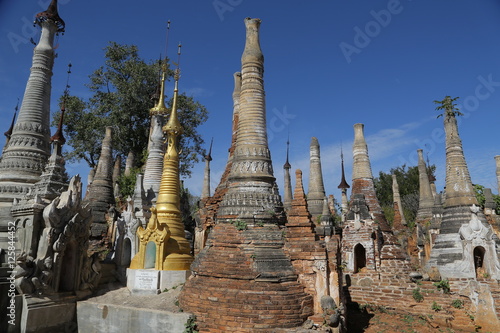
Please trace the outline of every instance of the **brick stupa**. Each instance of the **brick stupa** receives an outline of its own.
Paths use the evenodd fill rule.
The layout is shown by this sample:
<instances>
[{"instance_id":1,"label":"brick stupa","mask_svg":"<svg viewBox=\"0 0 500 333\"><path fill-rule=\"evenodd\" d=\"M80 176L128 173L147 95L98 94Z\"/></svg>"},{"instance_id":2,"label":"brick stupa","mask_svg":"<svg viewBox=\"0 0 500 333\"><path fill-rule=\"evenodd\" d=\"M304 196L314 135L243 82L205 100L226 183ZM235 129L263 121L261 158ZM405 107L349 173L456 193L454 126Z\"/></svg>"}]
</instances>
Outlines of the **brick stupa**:
<instances>
[{"instance_id":1,"label":"brick stupa","mask_svg":"<svg viewBox=\"0 0 500 333\"><path fill-rule=\"evenodd\" d=\"M186 283L179 298L181 308L196 315L200 332L269 332L278 328L289 328L299 326L313 313L313 298L304 292L304 287L298 281L298 277L284 248L286 240L281 224L282 206L273 175L270 155L267 143L263 81L263 58L259 45L258 30L261 20L246 18L245 22L247 35L245 49L242 57L241 90L239 101L239 116L234 154L230 160L232 167L227 178L227 192L223 193L217 213L217 219L208 237L207 244L195 259L191 267L193 275Z\"/></svg>"},{"instance_id":2,"label":"brick stupa","mask_svg":"<svg viewBox=\"0 0 500 333\"><path fill-rule=\"evenodd\" d=\"M347 271L359 272L364 266L369 270L374 270L380 273L395 274L396 272L403 273L408 272L409 262L393 232L385 218L376 195L367 145L364 136L364 125L359 123L354 125L353 164L352 189L349 211L343 232L342 247L344 260L348 263Z\"/></svg>"}]
</instances>

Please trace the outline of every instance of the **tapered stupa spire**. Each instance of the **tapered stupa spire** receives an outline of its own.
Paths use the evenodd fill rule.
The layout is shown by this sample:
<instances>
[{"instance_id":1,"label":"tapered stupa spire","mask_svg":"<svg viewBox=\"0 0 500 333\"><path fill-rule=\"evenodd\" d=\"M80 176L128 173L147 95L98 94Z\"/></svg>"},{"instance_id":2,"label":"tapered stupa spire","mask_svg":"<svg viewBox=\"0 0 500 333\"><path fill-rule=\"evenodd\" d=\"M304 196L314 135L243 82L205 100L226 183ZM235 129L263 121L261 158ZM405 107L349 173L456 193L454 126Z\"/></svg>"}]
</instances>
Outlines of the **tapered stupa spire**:
<instances>
[{"instance_id":1,"label":"tapered stupa spire","mask_svg":"<svg viewBox=\"0 0 500 333\"><path fill-rule=\"evenodd\" d=\"M134 160L135 160L135 156L133 152L132 151L128 153L126 160L124 174L126 176L130 176L135 163Z\"/></svg>"},{"instance_id":2,"label":"tapered stupa spire","mask_svg":"<svg viewBox=\"0 0 500 333\"><path fill-rule=\"evenodd\" d=\"M160 56L160 81L159 87L153 99L156 103L154 107L150 109L151 122L149 134L148 149L148 156L145 167L143 181L143 187L146 194L147 205L150 206L155 202L158 195L163 169L163 163L165 151L165 145L164 134L162 128L165 123L165 118L169 112L165 104L165 84L167 73L167 57L162 61ZM167 25L165 48L165 54L168 47L168 41L170 22L168 20Z\"/></svg>"},{"instance_id":3,"label":"tapered stupa spire","mask_svg":"<svg viewBox=\"0 0 500 333\"><path fill-rule=\"evenodd\" d=\"M352 187L351 196L358 194L363 194L364 196L370 212L374 216L374 220L379 223L382 230L385 231L390 230L383 214L378 200L375 191L371 166L368 154L368 150L364 135L364 124L359 123L354 125L353 161L353 166Z\"/></svg>"},{"instance_id":4,"label":"tapered stupa spire","mask_svg":"<svg viewBox=\"0 0 500 333\"><path fill-rule=\"evenodd\" d=\"M65 23L58 15L57 8L57 1L53 0L47 10L36 15L35 24L41 27L41 35L40 40L34 49L33 61L23 100L16 123L13 129L8 145L4 150L0 163L0 206L10 206L13 198L22 198L35 183L39 181L50 153L50 102L52 70L55 56L54 47L54 36L58 33L64 31Z\"/></svg>"},{"instance_id":5,"label":"tapered stupa spire","mask_svg":"<svg viewBox=\"0 0 500 333\"><path fill-rule=\"evenodd\" d=\"M163 130L167 135L167 147L165 155L162 175L156 207L152 208L152 215L146 228L139 227L137 232L140 240L139 252L132 261L130 268L135 269L146 269L146 245L152 240L156 245L156 251L154 263L154 268L158 270L189 270L193 258L190 254L190 245L185 236L180 207L180 191L181 185L179 175L179 137L184 131L179 121L177 109L178 97L178 83L181 71L177 68L174 76L175 82L172 107L169 119ZM180 58L180 45L179 43L178 54Z\"/></svg>"},{"instance_id":6,"label":"tapered stupa spire","mask_svg":"<svg viewBox=\"0 0 500 333\"><path fill-rule=\"evenodd\" d=\"M498 186L497 188L499 195L500 193L500 155L496 155L495 158L496 164L496 168L497 186Z\"/></svg>"},{"instance_id":7,"label":"tapered stupa spire","mask_svg":"<svg viewBox=\"0 0 500 333\"><path fill-rule=\"evenodd\" d=\"M346 216L348 212L348 206L347 189L350 188L350 187L345 178L344 160L343 155L343 151L341 147L341 181L338 187L341 191L341 219L344 223Z\"/></svg>"},{"instance_id":8,"label":"tapered stupa spire","mask_svg":"<svg viewBox=\"0 0 500 333\"><path fill-rule=\"evenodd\" d=\"M498 239L478 207L478 202L476 198L463 152L462 145L458 130L456 115L461 115L453 102L457 99L446 96L444 100L434 102L440 105L435 109L443 111L446 140L446 192L442 219L439 232L437 236L427 266L438 268L442 278L471 278L476 276L475 270L478 266L477 257L481 257L481 267L485 268L485 272L495 279L499 279L500 275L497 247ZM482 254L476 250L482 248Z\"/></svg>"},{"instance_id":9,"label":"tapered stupa spire","mask_svg":"<svg viewBox=\"0 0 500 333\"><path fill-rule=\"evenodd\" d=\"M113 191L115 199L116 198L120 197L120 191L119 180L121 176L121 165L122 167L121 160L121 155L117 155L114 163L113 170L112 180L114 192Z\"/></svg>"},{"instance_id":10,"label":"tapered stupa spire","mask_svg":"<svg viewBox=\"0 0 500 333\"><path fill-rule=\"evenodd\" d=\"M446 197L444 203L445 207L460 206L470 206L474 204L478 205L467 166L463 152L462 143L458 131L457 121L454 113L445 112L444 121L446 140Z\"/></svg>"},{"instance_id":11,"label":"tapered stupa spire","mask_svg":"<svg viewBox=\"0 0 500 333\"><path fill-rule=\"evenodd\" d=\"M92 209L93 220L91 233L93 237L100 237L107 232L107 227L106 214L110 206L115 204L114 190L112 177L114 164L112 154L112 139L113 131L112 127L106 127L105 136L102 142L101 152L95 173L94 178L85 198L84 201L89 202L90 206Z\"/></svg>"},{"instance_id":12,"label":"tapered stupa spire","mask_svg":"<svg viewBox=\"0 0 500 333\"><path fill-rule=\"evenodd\" d=\"M276 215L280 215L282 211L282 203L276 187L271 158L267 140L265 102L263 82L263 56L260 48L258 32L261 20L246 18L245 22L246 28L246 43L242 58L242 80L240 97L237 135L232 167L229 177L229 188L221 203L217 214L219 219L229 221L236 219L251 220L274 220Z\"/></svg>"},{"instance_id":13,"label":"tapered stupa spire","mask_svg":"<svg viewBox=\"0 0 500 333\"><path fill-rule=\"evenodd\" d=\"M210 187L210 162L212 161L211 150L212 152L213 137L210 144L209 152L205 155L205 164L204 175L203 186L202 190L201 199L204 199L210 197L210 192L211 194Z\"/></svg>"},{"instance_id":14,"label":"tapered stupa spire","mask_svg":"<svg viewBox=\"0 0 500 333\"><path fill-rule=\"evenodd\" d=\"M310 212L313 217L314 222L316 220L314 219L322 214L323 206L323 201L325 197L325 193L323 179L321 164L320 153L320 146L317 137L312 137L310 145L310 158L309 179L307 199L308 207Z\"/></svg>"},{"instance_id":15,"label":"tapered stupa spire","mask_svg":"<svg viewBox=\"0 0 500 333\"><path fill-rule=\"evenodd\" d=\"M144 189L146 192L147 200L149 204L156 199L159 189L163 168L165 149L163 127L165 117L169 112L165 104L165 84L167 67L165 61L162 65L162 69L160 91L157 104L152 108L150 110L151 121L148 148L148 157L146 161L143 182Z\"/></svg>"},{"instance_id":16,"label":"tapered stupa spire","mask_svg":"<svg viewBox=\"0 0 500 333\"><path fill-rule=\"evenodd\" d=\"M404 215L402 205L402 203L399 190L399 185L395 174L392 174L392 184L393 198L393 202L395 203L394 207L396 208L397 207L399 217L399 221L402 225L406 225L406 221Z\"/></svg>"},{"instance_id":17,"label":"tapered stupa spire","mask_svg":"<svg viewBox=\"0 0 500 333\"><path fill-rule=\"evenodd\" d=\"M292 196L292 192L291 177L290 172L291 166L289 162L289 140L288 138L287 142L286 161L283 167L284 171L284 208L287 213L290 209L291 209L293 197Z\"/></svg>"},{"instance_id":18,"label":"tapered stupa spire","mask_svg":"<svg viewBox=\"0 0 500 333\"><path fill-rule=\"evenodd\" d=\"M231 162L234 156L234 151L236 146L236 142L238 129L239 120L240 104L240 100L242 80L242 76L241 72L236 72L233 74L234 82L234 87L232 95L233 103L233 109L232 130L232 134L231 145L229 149L229 159L228 163Z\"/></svg>"},{"instance_id":19,"label":"tapered stupa spire","mask_svg":"<svg viewBox=\"0 0 500 333\"><path fill-rule=\"evenodd\" d=\"M432 211L434 204L434 200L428 174L427 171L427 167L423 155L423 150L418 148L418 160L419 182L419 206L416 218L416 222L424 222L429 220L433 217Z\"/></svg>"}]
</instances>

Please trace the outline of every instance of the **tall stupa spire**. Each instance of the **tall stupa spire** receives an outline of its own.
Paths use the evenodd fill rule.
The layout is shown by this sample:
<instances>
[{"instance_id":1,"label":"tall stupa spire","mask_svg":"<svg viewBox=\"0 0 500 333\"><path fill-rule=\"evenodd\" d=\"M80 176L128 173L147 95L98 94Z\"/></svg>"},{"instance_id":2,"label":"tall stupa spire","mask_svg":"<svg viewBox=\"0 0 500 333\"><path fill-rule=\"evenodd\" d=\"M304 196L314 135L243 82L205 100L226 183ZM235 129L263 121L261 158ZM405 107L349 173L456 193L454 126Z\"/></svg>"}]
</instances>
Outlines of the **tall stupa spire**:
<instances>
[{"instance_id":1,"label":"tall stupa spire","mask_svg":"<svg viewBox=\"0 0 500 333\"><path fill-rule=\"evenodd\" d=\"M87 201L92 209L93 222L91 228L91 236L97 239L101 239L107 232L108 227L106 217L106 215L110 206L115 204L114 190L113 185L113 170L114 163L112 154L113 150L112 144L113 128L109 126L105 128L105 135L102 144L101 151L93 180L84 199L85 203Z\"/></svg>"},{"instance_id":2,"label":"tall stupa spire","mask_svg":"<svg viewBox=\"0 0 500 333\"><path fill-rule=\"evenodd\" d=\"M276 215L281 215L282 209L281 199L277 190L267 138L266 123L265 96L263 83L264 59L259 42L259 33L260 19L245 18L246 30L246 45L241 59L242 65L241 77L242 75L237 135L232 167L229 177L229 188L220 205L218 212L218 219L229 220L240 219L254 221L258 219L267 221L274 220Z\"/></svg>"},{"instance_id":3,"label":"tall stupa spire","mask_svg":"<svg viewBox=\"0 0 500 333\"><path fill-rule=\"evenodd\" d=\"M293 201L292 192L291 177L290 172L291 166L289 162L289 143L290 145L289 138L287 140L286 161L283 166L284 172L284 203L283 201L285 211L287 212L291 209L292 205L292 199Z\"/></svg>"},{"instance_id":4,"label":"tall stupa spire","mask_svg":"<svg viewBox=\"0 0 500 333\"><path fill-rule=\"evenodd\" d=\"M495 157L496 165L496 170L497 184L497 188L499 194L500 192L500 155L496 155Z\"/></svg>"},{"instance_id":5,"label":"tall stupa spire","mask_svg":"<svg viewBox=\"0 0 500 333\"><path fill-rule=\"evenodd\" d=\"M338 187L341 191L341 216L342 222L344 222L348 211L348 206L347 189L350 188L350 187L345 178L344 159L342 146L341 149L341 181Z\"/></svg>"},{"instance_id":6,"label":"tall stupa spire","mask_svg":"<svg viewBox=\"0 0 500 333\"><path fill-rule=\"evenodd\" d=\"M61 105L59 122L55 133L51 136L50 141L52 145L52 152L49 158L44 171L41 175L41 180L35 184L30 196L32 197L37 196L45 199L47 204L58 196L67 189L68 185L65 179L65 162L62 153L62 147L66 141L63 131L63 126L66 107L66 101L69 94L69 79L70 77L72 64L70 62L68 65L66 86L64 92Z\"/></svg>"},{"instance_id":7,"label":"tall stupa spire","mask_svg":"<svg viewBox=\"0 0 500 333\"><path fill-rule=\"evenodd\" d=\"M143 186L146 193L147 203L150 206L157 198L162 175L165 150L164 134L162 128L164 125L164 120L169 112L165 104L165 86L167 71L167 55L164 60L159 59L160 69L160 88L158 93L156 105L150 109L151 122L149 135L148 150L148 156L145 167L143 181ZM170 21L168 21L167 26L165 51L167 51L168 38L170 26Z\"/></svg>"},{"instance_id":8,"label":"tall stupa spire","mask_svg":"<svg viewBox=\"0 0 500 333\"><path fill-rule=\"evenodd\" d=\"M179 159L179 137L184 131L179 121L177 112L178 94L178 83L181 71L177 68L174 76L175 82L172 106L169 119L163 130L167 135L167 146L156 207L152 208L152 215L146 228L139 227L137 232L140 240L139 252L132 261L130 268L135 269L153 268L147 267L146 256L146 246L152 240L156 245L156 253L153 267L157 270L189 270L193 258L190 254L190 245L185 236L180 207L180 194ZM178 48L178 57L180 58L181 44Z\"/></svg>"},{"instance_id":9,"label":"tall stupa spire","mask_svg":"<svg viewBox=\"0 0 500 333\"><path fill-rule=\"evenodd\" d=\"M179 304L184 310L196 315L199 331L233 332L236 327L243 331L255 331L256 322L262 331L272 331L276 328L288 328L298 326L312 313L313 298L304 299L304 286L300 285L290 257L285 249L286 239L281 224L282 208L272 169L266 134L263 80L263 59L258 42L258 28L261 20L246 18L245 23L247 31L245 50L242 59L241 89L237 125L235 146L231 146L230 156L226 169L231 165L228 177L225 170L218 188L203 209L208 211L209 218L204 219L205 226L210 226L206 244L196 257L191 267L193 274L186 282L179 296ZM223 308L230 322L216 316L216 312ZM214 307L208 296L218 294L218 306ZM260 306L262 299L267 299L272 308ZM249 310L250 317L241 312L242 306ZM217 214L214 220L212 212L218 205ZM235 89L240 85L235 79ZM299 239L305 239L302 232ZM290 304L298 305L290 308Z\"/></svg>"},{"instance_id":10,"label":"tall stupa spire","mask_svg":"<svg viewBox=\"0 0 500 333\"><path fill-rule=\"evenodd\" d=\"M443 102L446 104L442 107L437 108L444 111L443 115L446 140L446 196L444 204L445 207L460 206L469 206L473 204L478 205L465 159L463 151L462 144L459 134L455 112L459 112L455 108L453 102L457 98L451 99L448 95ZM447 102L451 103L448 106Z\"/></svg>"},{"instance_id":11,"label":"tall stupa spire","mask_svg":"<svg viewBox=\"0 0 500 333\"><path fill-rule=\"evenodd\" d=\"M321 165L320 152L320 146L317 138L312 136L310 144L310 158L309 179L307 199L308 207L314 222L316 217L322 215L323 206L323 202L326 196L325 193L323 178Z\"/></svg>"},{"instance_id":12,"label":"tall stupa spire","mask_svg":"<svg viewBox=\"0 0 500 333\"><path fill-rule=\"evenodd\" d=\"M374 220L380 224L382 230L385 231L389 228L383 214L378 200L376 196L368 150L364 135L364 124L358 123L354 125L353 161L353 168L351 196L358 194L363 194L364 196L370 212L374 216Z\"/></svg>"},{"instance_id":13,"label":"tall stupa spire","mask_svg":"<svg viewBox=\"0 0 500 333\"><path fill-rule=\"evenodd\" d=\"M393 203L395 203L395 208L397 204L397 210L398 212L401 225L407 225L406 220L404 216L404 213L399 188L399 183L398 185L396 174L392 174L392 185L393 199Z\"/></svg>"},{"instance_id":14,"label":"tall stupa spire","mask_svg":"<svg viewBox=\"0 0 500 333\"><path fill-rule=\"evenodd\" d=\"M434 198L433 196L426 164L424 160L423 153L423 149L418 149L418 160L419 182L419 205L416 218L416 222L422 222L429 221L433 216L432 212L434 205Z\"/></svg>"},{"instance_id":15,"label":"tall stupa spire","mask_svg":"<svg viewBox=\"0 0 500 333\"><path fill-rule=\"evenodd\" d=\"M213 137L210 144L210 147L208 153L204 156L205 162L204 176L202 192L201 197L201 199L209 198L211 193L210 188L210 162L212 161L211 150L212 152Z\"/></svg>"},{"instance_id":16,"label":"tall stupa spire","mask_svg":"<svg viewBox=\"0 0 500 333\"><path fill-rule=\"evenodd\" d=\"M54 36L59 33L64 32L65 24L58 14L57 7L57 1L53 0L46 11L37 14L34 23L41 27L41 36L37 45L35 46L31 71L27 84L23 100L16 123L14 127L8 144L3 153L0 163L0 206L10 206L13 198L19 198L25 195L34 184L39 181L50 153L50 103L52 70L55 56L54 47Z\"/></svg>"},{"instance_id":17,"label":"tall stupa spire","mask_svg":"<svg viewBox=\"0 0 500 333\"><path fill-rule=\"evenodd\" d=\"M461 115L454 102L457 98L446 97L441 101L435 101L439 106L435 109L441 111L444 119L446 152L446 194L440 231L435 240L428 263L429 267L437 267L442 278L455 278L476 277L477 257L481 257L481 264L487 274L496 280L500 275L497 247L498 239L483 214L478 207L478 202L476 198L463 152L462 144L458 130L456 115ZM482 254L477 252L479 247L483 247Z\"/></svg>"}]
</instances>

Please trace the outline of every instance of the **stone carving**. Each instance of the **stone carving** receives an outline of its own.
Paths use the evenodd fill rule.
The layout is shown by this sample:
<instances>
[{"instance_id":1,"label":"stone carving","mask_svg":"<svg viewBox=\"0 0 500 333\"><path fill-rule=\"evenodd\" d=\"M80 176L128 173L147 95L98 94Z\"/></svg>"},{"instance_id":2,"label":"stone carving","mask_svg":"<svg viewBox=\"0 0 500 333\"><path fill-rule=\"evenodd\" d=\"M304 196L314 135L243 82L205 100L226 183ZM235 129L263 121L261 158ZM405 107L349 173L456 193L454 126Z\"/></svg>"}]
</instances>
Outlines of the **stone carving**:
<instances>
[{"instance_id":1,"label":"stone carving","mask_svg":"<svg viewBox=\"0 0 500 333\"><path fill-rule=\"evenodd\" d=\"M23 252L17 259L16 276L16 286L19 293L24 294L42 294L63 291L73 291L91 289L96 287L100 276L98 260L96 256L88 259L87 255L89 232L89 227L92 219L87 205L82 207L81 202L82 183L79 176L75 176L71 179L68 189L52 201L43 211L44 228L41 234L36 259Z\"/></svg>"},{"instance_id":2,"label":"stone carving","mask_svg":"<svg viewBox=\"0 0 500 333\"><path fill-rule=\"evenodd\" d=\"M476 274L480 271L485 275L489 275L493 277L498 277L500 272L500 265L496 251L493 231L491 226L486 227L478 217L479 207L475 205L470 206L471 218L469 222L460 227L459 232L463 247L463 258L458 270L467 275Z\"/></svg>"}]
</instances>

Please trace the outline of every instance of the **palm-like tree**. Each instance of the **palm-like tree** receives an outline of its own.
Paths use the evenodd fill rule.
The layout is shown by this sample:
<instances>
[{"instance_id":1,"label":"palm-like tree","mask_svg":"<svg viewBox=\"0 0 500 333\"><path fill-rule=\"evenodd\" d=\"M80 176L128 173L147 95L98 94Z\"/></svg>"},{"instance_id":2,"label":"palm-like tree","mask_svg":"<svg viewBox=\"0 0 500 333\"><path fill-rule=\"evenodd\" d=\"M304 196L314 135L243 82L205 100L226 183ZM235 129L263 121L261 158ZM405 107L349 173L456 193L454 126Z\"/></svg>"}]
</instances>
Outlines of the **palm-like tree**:
<instances>
[{"instance_id":1,"label":"palm-like tree","mask_svg":"<svg viewBox=\"0 0 500 333\"><path fill-rule=\"evenodd\" d=\"M458 104L454 103L459 97L452 98L449 96L445 96L444 100L438 101L440 100L434 100L433 102L440 105L436 107L436 110L441 110L439 111L445 110L440 114L436 117L438 118L442 116L461 116L463 115L456 106Z\"/></svg>"}]
</instances>

